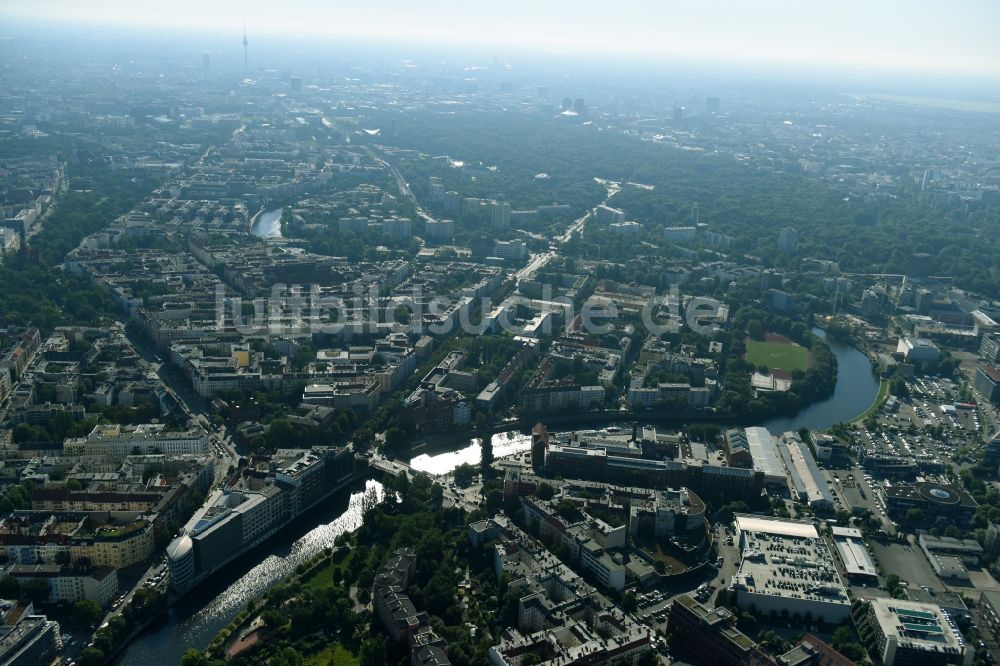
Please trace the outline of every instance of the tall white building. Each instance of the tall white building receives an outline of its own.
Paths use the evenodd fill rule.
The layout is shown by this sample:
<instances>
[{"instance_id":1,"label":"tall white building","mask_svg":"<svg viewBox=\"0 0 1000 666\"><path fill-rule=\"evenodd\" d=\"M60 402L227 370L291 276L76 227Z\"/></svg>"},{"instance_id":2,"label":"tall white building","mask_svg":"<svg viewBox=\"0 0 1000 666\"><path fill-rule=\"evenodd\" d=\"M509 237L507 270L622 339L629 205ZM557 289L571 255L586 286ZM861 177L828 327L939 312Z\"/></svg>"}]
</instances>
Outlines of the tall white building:
<instances>
[{"instance_id":1,"label":"tall white building","mask_svg":"<svg viewBox=\"0 0 1000 666\"><path fill-rule=\"evenodd\" d=\"M781 252L788 253L794 252L796 248L798 233L796 229L789 227L785 227L780 230L778 236L778 248Z\"/></svg>"},{"instance_id":2,"label":"tall white building","mask_svg":"<svg viewBox=\"0 0 1000 666\"><path fill-rule=\"evenodd\" d=\"M510 225L510 221L511 205L502 198L492 203L491 230L495 233L502 233L508 230Z\"/></svg>"},{"instance_id":3,"label":"tall white building","mask_svg":"<svg viewBox=\"0 0 1000 666\"><path fill-rule=\"evenodd\" d=\"M504 241L494 240L493 252L494 256L510 261L517 261L525 259L528 253L526 243L521 240Z\"/></svg>"}]
</instances>

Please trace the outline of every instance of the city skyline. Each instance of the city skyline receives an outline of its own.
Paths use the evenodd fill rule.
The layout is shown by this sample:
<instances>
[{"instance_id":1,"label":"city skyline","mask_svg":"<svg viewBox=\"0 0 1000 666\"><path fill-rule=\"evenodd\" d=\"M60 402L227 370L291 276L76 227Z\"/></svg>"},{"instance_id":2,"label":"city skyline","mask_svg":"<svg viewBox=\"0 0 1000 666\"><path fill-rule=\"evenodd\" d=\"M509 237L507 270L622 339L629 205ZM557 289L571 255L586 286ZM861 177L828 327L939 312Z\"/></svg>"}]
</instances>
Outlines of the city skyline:
<instances>
[{"instance_id":1,"label":"city skyline","mask_svg":"<svg viewBox=\"0 0 1000 666\"><path fill-rule=\"evenodd\" d=\"M10 19L9 29L20 20L69 23L82 31L96 26L163 31L183 29L189 36L201 33L238 34L245 18L250 33L265 38L296 36L304 40L336 38L352 42L486 48L506 57L524 52L575 55L598 55L646 61L671 61L808 70L820 68L873 72L951 74L965 78L994 78L1000 75L1000 44L991 32L1000 22L1000 7L980 0L968 0L946 6L926 2L906 3L895 0L867 4L856 0L829 7L775 0L748 5L720 0L695 6L672 3L651 8L633 0L617 4L615 16L607 16L605 7L595 2L535 4L517 0L500 8L470 7L447 0L433 0L418 7L393 0L334 9L311 0L288 3L278 10L264 2L214 2L210 10L189 0L164 7L156 3L134 2L126 9L106 0L78 4L59 0L38 5L0 5L0 15Z\"/></svg>"}]
</instances>

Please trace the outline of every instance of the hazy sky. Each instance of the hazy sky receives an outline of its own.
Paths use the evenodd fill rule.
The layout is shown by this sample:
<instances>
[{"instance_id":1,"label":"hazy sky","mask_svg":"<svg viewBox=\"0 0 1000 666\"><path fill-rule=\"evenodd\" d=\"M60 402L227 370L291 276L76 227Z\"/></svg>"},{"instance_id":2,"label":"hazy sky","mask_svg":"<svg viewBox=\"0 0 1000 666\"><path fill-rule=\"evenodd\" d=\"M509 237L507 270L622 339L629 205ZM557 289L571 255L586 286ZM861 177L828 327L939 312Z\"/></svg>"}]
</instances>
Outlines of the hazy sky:
<instances>
[{"instance_id":1,"label":"hazy sky","mask_svg":"<svg viewBox=\"0 0 1000 666\"><path fill-rule=\"evenodd\" d=\"M504 57L523 50L694 59L725 62L837 67L1000 77L1000 0L987 0L615 0L353 0L0 0L0 24L4 15L92 23L241 32L243 16L251 39L283 33L402 42L418 42L489 48Z\"/></svg>"}]
</instances>

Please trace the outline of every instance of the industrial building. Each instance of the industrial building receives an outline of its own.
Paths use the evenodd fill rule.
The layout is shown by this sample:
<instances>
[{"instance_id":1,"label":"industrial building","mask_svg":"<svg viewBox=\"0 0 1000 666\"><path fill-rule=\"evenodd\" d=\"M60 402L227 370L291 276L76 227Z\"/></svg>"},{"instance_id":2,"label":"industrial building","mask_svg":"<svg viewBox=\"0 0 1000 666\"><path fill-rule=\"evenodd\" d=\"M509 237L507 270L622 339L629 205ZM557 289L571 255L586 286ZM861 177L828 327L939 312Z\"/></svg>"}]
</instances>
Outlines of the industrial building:
<instances>
[{"instance_id":1,"label":"industrial building","mask_svg":"<svg viewBox=\"0 0 1000 666\"><path fill-rule=\"evenodd\" d=\"M793 498L801 502L807 503L811 508L823 511L832 511L834 507L834 498L829 488L820 474L819 468L811 452L806 444L802 442L798 434L793 432L786 432L781 436L779 450L788 471Z\"/></svg>"},{"instance_id":2,"label":"industrial building","mask_svg":"<svg viewBox=\"0 0 1000 666\"><path fill-rule=\"evenodd\" d=\"M783 486L787 485L787 474L775 440L767 428L761 427L745 428L745 438L752 458L753 470L763 472L765 484L773 484Z\"/></svg>"},{"instance_id":3,"label":"industrial building","mask_svg":"<svg viewBox=\"0 0 1000 666\"><path fill-rule=\"evenodd\" d=\"M918 535L918 543L935 572L940 578L967 582L970 578L967 566L977 566L984 550L975 539L960 539L949 537L936 537L926 533Z\"/></svg>"},{"instance_id":4,"label":"industrial building","mask_svg":"<svg viewBox=\"0 0 1000 666\"><path fill-rule=\"evenodd\" d=\"M877 566L868 550L861 531L857 528L834 526L832 530L833 541L841 561L844 567L842 571L843 576L856 583L873 584L877 585L878 579L878 571Z\"/></svg>"}]
</instances>

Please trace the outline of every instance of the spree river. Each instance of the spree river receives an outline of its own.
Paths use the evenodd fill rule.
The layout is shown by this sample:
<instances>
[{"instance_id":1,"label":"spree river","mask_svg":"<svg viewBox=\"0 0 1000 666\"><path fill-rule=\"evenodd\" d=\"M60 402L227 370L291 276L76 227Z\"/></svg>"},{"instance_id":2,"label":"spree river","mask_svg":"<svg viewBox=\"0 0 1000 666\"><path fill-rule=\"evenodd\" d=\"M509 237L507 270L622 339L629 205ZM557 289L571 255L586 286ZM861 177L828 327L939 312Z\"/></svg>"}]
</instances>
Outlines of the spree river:
<instances>
[{"instance_id":1,"label":"spree river","mask_svg":"<svg viewBox=\"0 0 1000 666\"><path fill-rule=\"evenodd\" d=\"M826 341L837 358L838 364L837 381L834 392L828 399L812 404L793 416L772 419L762 424L774 434L778 434L804 427L812 429L826 429L837 423L850 421L862 414L871 406L877 396L879 388L879 381L873 373L869 358L853 346L829 337L822 329L814 328L813 333Z\"/></svg>"},{"instance_id":2,"label":"spree river","mask_svg":"<svg viewBox=\"0 0 1000 666\"><path fill-rule=\"evenodd\" d=\"M280 535L239 559L172 607L164 620L134 640L117 663L126 666L148 666L152 664L177 664L187 648L205 649L220 629L225 626L252 600L260 598L269 589L292 572L296 566L332 545L337 535L360 527L365 501L383 497L383 487L370 479L363 489L335 494L316 511L292 524ZM852 346L830 339L828 343L838 359L838 376L835 391L830 398L805 408L793 417L772 419L762 424L774 434L803 427L828 428L838 422L849 421L863 413L876 398L880 382L873 376L868 358ZM415 454L410 463L414 469L436 475L447 474L462 463L478 464L480 460L480 440L474 439L450 448ZM493 456L498 458L526 451L530 448L530 435L513 431L492 435ZM826 340L825 331L814 329L815 333ZM314 529L305 521L320 523Z\"/></svg>"},{"instance_id":3,"label":"spree river","mask_svg":"<svg viewBox=\"0 0 1000 666\"><path fill-rule=\"evenodd\" d=\"M279 208L259 214L251 227L251 234L261 238L282 238L281 226L280 222L283 210Z\"/></svg>"},{"instance_id":4,"label":"spree river","mask_svg":"<svg viewBox=\"0 0 1000 666\"><path fill-rule=\"evenodd\" d=\"M366 503L380 502L384 491L380 483L369 479L361 489L338 492L286 528L281 534L233 562L189 594L169 610L166 617L134 640L116 663L125 666L176 665L188 648L205 649L217 633L245 608L249 602L260 598L272 587L293 572L296 566L308 560L327 547L332 547L337 536L360 527Z\"/></svg>"}]
</instances>

